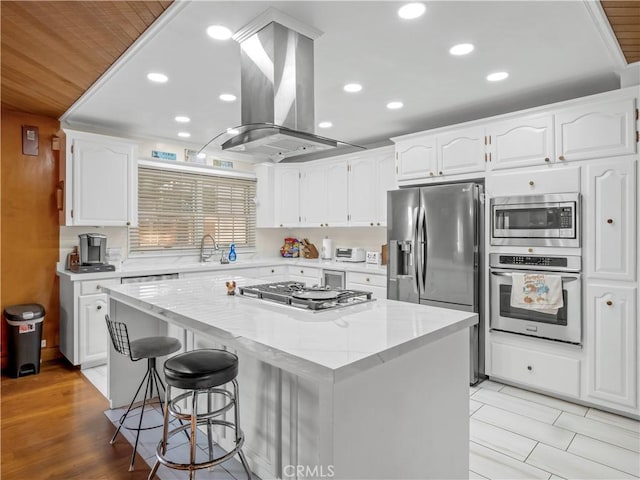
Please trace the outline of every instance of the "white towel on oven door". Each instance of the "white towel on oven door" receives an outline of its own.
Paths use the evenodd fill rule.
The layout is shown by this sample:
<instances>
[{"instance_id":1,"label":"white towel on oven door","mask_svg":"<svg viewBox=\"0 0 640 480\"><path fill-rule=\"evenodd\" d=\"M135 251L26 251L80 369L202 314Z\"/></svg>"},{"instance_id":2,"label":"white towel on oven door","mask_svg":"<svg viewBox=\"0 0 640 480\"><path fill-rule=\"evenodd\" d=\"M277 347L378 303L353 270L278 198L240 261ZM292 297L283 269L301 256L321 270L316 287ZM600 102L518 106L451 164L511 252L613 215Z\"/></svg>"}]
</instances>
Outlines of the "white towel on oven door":
<instances>
[{"instance_id":1,"label":"white towel on oven door","mask_svg":"<svg viewBox=\"0 0 640 480\"><path fill-rule=\"evenodd\" d=\"M514 273L512 275L512 284L510 304L513 307L534 310L553 315L557 314L558 310L564 306L563 300L562 281L562 277L559 275L536 273Z\"/></svg>"}]
</instances>

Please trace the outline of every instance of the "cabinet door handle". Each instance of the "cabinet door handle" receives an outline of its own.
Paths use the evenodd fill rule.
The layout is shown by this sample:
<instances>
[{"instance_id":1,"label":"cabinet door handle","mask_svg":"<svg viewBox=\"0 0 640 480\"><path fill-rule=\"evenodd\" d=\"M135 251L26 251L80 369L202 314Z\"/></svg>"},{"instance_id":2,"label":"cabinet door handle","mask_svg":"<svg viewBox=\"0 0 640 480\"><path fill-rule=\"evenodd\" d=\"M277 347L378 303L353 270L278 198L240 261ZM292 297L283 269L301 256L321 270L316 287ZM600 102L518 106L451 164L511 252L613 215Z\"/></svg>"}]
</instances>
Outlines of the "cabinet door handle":
<instances>
[{"instance_id":1,"label":"cabinet door handle","mask_svg":"<svg viewBox=\"0 0 640 480\"><path fill-rule=\"evenodd\" d=\"M611 300L607 300L606 303L607 306L613 306L613 302Z\"/></svg>"},{"instance_id":2,"label":"cabinet door handle","mask_svg":"<svg viewBox=\"0 0 640 480\"><path fill-rule=\"evenodd\" d=\"M613 219L609 218L608 220L607 218L607 223L609 224L613 224Z\"/></svg>"},{"instance_id":3,"label":"cabinet door handle","mask_svg":"<svg viewBox=\"0 0 640 480\"><path fill-rule=\"evenodd\" d=\"M64 181L60 181L57 186L56 193L56 199L57 207L58 211L62 211L64 207Z\"/></svg>"}]
</instances>

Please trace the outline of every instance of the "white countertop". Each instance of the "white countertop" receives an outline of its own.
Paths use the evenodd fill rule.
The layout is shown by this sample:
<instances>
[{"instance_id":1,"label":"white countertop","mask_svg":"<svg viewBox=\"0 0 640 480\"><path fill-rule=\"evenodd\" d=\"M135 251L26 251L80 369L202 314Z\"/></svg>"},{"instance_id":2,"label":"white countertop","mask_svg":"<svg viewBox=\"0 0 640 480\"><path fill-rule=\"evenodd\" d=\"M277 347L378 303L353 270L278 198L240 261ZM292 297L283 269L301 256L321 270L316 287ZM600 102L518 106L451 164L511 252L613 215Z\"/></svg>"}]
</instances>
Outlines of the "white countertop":
<instances>
[{"instance_id":1,"label":"white countertop","mask_svg":"<svg viewBox=\"0 0 640 480\"><path fill-rule=\"evenodd\" d=\"M147 261L146 264L132 263L129 267L126 263L121 269L109 272L87 273L73 273L64 269L63 263L57 265L57 274L65 277L72 281L80 281L113 278L176 273L208 271L223 272L246 268L252 268L278 266L301 266L355 272L386 275L386 266L369 264L362 262L339 262L334 260L271 257L246 259L227 264L221 264L215 261L202 263L177 259L170 261L163 259L157 259L157 261Z\"/></svg>"},{"instance_id":2,"label":"white countertop","mask_svg":"<svg viewBox=\"0 0 640 480\"><path fill-rule=\"evenodd\" d=\"M477 323L477 315L472 313L381 299L371 302L317 313L236 295L230 296L226 294L225 280L235 279L238 285L256 284L265 281L228 275L213 278L170 280L156 283L128 284L102 288L113 299L198 333L209 335L232 347L250 353L260 360L295 374L321 380L336 382L363 370L371 368Z\"/></svg>"}]
</instances>

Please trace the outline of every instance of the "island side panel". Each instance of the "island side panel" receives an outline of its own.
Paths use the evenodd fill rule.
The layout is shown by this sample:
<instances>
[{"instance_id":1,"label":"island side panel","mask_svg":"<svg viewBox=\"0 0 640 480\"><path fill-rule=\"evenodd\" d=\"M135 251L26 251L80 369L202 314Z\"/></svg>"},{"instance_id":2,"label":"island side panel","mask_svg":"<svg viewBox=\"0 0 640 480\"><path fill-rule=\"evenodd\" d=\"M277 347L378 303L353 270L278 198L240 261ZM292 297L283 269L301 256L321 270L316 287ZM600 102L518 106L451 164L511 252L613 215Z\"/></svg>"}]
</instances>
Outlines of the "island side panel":
<instances>
[{"instance_id":1,"label":"island side panel","mask_svg":"<svg viewBox=\"0 0 640 480\"><path fill-rule=\"evenodd\" d=\"M458 332L335 384L333 410L335 479L388 479L464 478L468 476L469 449L469 418L468 414L469 370L469 328Z\"/></svg>"},{"instance_id":2,"label":"island side panel","mask_svg":"<svg viewBox=\"0 0 640 480\"><path fill-rule=\"evenodd\" d=\"M130 403L133 396L146 371L148 361L144 359L134 362L128 357L116 352L109 337L109 348L107 354L107 394L111 408L126 406ZM156 318L110 298L110 318L116 321L126 323L130 341L144 337L163 335L167 335L167 323ZM157 369L164 379L163 369L164 361L167 357L162 357L157 360ZM142 400L144 393L144 385L137 397L138 402Z\"/></svg>"}]
</instances>

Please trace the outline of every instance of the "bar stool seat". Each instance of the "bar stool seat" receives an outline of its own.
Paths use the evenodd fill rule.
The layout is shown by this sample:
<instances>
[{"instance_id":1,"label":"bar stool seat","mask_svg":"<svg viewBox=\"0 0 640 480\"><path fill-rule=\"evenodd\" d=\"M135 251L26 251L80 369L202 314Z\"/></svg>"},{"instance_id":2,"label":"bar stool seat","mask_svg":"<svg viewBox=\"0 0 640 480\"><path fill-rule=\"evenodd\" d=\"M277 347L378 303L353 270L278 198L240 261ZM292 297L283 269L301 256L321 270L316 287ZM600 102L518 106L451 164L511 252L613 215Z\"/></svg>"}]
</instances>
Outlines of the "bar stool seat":
<instances>
[{"instance_id":1,"label":"bar stool seat","mask_svg":"<svg viewBox=\"0 0 640 480\"><path fill-rule=\"evenodd\" d=\"M238 383L236 379L239 368L238 357L229 351L210 349L189 351L175 356L165 362L164 371L167 384L164 411L163 436L158 445L156 454L157 460L149 475L149 480L153 479L161 464L173 469L189 470L189 479L193 479L196 470L215 466L228 460L237 454L249 479L253 478L243 451L244 435L240 428ZM189 462L180 462L167 456L167 442L174 434L190 429ZM213 429L214 424L235 430L234 447L224 455L215 458L213 448ZM196 439L198 432L198 425L207 426L209 457L207 461L196 462ZM169 430L169 414L180 420L186 420L190 423ZM201 394L207 396L207 407L205 412L198 408L198 398ZM212 395L221 395L226 403L220 407L213 407ZM233 407L234 413L234 422L220 418ZM171 388L177 388L187 391L171 398ZM189 399L191 400L186 409L177 404ZM222 387L227 383L232 383L233 392ZM173 449L170 453L177 451Z\"/></svg>"},{"instance_id":2,"label":"bar stool seat","mask_svg":"<svg viewBox=\"0 0 640 480\"><path fill-rule=\"evenodd\" d=\"M156 425L149 427L141 427L146 405L154 398L154 388L157 393L159 402L162 408L162 396L161 389L165 392L165 386L157 371L156 364L156 359L177 352L182 346L180 341L176 338L163 336L145 337L130 341L126 324L111 320L108 314L104 316L114 349L119 353L130 358L131 362L147 359L147 369L126 411L119 420L119 425L110 442L113 445L123 425L127 430L136 430L136 438L130 462L129 471L133 471L137 449L139 441L140 431L159 427L162 425ZM124 425L129 413L137 408L141 409L137 427ZM133 407L144 384L145 388L142 403L137 407Z\"/></svg>"}]
</instances>

